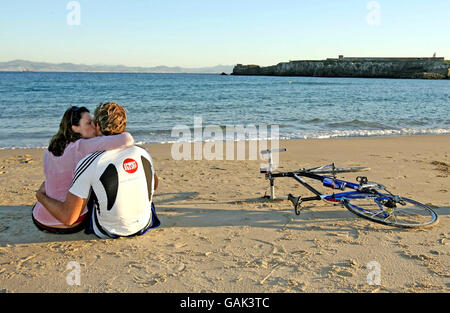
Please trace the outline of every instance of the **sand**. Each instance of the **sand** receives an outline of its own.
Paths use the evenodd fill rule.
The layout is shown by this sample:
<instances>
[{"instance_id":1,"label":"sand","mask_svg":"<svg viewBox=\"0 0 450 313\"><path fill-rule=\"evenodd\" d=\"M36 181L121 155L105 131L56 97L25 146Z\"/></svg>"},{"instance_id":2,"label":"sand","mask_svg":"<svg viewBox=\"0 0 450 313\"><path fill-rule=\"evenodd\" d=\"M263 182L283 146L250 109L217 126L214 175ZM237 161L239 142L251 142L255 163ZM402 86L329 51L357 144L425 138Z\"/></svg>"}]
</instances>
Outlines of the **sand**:
<instances>
[{"instance_id":1,"label":"sand","mask_svg":"<svg viewBox=\"0 0 450 313\"><path fill-rule=\"evenodd\" d=\"M391 191L433 206L440 217L439 224L429 229L411 230L381 225L360 218L339 205L334 206L323 202L309 202L298 217L288 201L266 201L261 198L268 190L268 182L259 171L261 160L173 160L170 144L148 145L161 182L155 196L155 204L162 226L139 237L103 240L87 234L57 235L39 231L31 221L31 208L35 201L34 192L43 180L42 159L43 149L0 150L0 292L283 292L450 292L449 262L450 258L450 182L448 165L450 161L450 136L412 136L405 137L299 140L282 141L279 145L289 149L280 156L280 170L317 166L334 162L339 166L369 166L371 170L365 173L369 179L383 183ZM291 179L276 182L277 194L309 195L308 191ZM348 173L340 176L353 181L358 174Z\"/></svg>"}]
</instances>

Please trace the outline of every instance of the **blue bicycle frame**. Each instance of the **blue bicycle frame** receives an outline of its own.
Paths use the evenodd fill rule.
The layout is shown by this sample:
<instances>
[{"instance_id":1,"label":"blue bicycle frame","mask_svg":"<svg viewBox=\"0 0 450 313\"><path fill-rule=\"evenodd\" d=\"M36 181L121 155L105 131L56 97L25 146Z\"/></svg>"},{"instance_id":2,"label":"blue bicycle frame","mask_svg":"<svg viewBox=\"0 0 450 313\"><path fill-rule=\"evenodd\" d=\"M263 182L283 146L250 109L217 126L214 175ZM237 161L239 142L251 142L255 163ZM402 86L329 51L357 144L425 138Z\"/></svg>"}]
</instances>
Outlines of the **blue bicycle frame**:
<instances>
[{"instance_id":1,"label":"blue bicycle frame","mask_svg":"<svg viewBox=\"0 0 450 313\"><path fill-rule=\"evenodd\" d=\"M370 199L365 192L357 191L353 191L351 192L346 192L324 196L323 199L332 202L341 202L346 200L359 199ZM389 201L390 196L379 194L373 194L373 198L380 208L380 212L374 215L373 212L365 209L359 206L353 205L358 209L365 212L370 213L374 216L381 218L388 218L390 214L386 210L382 205L381 201Z\"/></svg>"},{"instance_id":2,"label":"blue bicycle frame","mask_svg":"<svg viewBox=\"0 0 450 313\"><path fill-rule=\"evenodd\" d=\"M309 172L308 170L299 170L301 171L274 173L266 172L266 176L270 181L272 187L273 187L275 178L280 177L292 177L317 196L301 198L301 202L324 200L331 202L340 203L346 200L357 199L367 199L368 190L363 190L361 185L327 176L324 176ZM305 177L321 181L325 187L343 190L346 188L354 189L355 191L327 194L323 194L310 185L300 177ZM387 218L389 214L380 202L383 201L388 201L391 197L380 193L375 190L371 189L370 193L373 194L373 198L379 206L380 210L379 214L373 215L383 218ZM357 208L363 211L373 213L372 211L365 210L363 207L359 207Z\"/></svg>"}]
</instances>

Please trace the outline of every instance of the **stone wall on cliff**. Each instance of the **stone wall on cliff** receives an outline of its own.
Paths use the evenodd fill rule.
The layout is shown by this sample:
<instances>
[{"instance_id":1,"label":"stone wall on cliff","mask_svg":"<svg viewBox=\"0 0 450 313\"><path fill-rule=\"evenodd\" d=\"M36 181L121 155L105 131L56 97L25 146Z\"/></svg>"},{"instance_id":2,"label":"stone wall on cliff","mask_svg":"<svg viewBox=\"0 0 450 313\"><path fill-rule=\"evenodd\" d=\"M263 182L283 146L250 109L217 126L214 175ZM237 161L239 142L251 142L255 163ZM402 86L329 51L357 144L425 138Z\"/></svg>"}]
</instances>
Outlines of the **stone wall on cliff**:
<instances>
[{"instance_id":1,"label":"stone wall on cliff","mask_svg":"<svg viewBox=\"0 0 450 313\"><path fill-rule=\"evenodd\" d=\"M356 77L379 78L419 78L448 79L450 74L449 64L446 63L443 58L342 58L313 61L297 61L283 62L273 66L261 67L257 65L243 65L239 64L234 67L232 75L253 75L276 76L306 76L329 77Z\"/></svg>"}]
</instances>

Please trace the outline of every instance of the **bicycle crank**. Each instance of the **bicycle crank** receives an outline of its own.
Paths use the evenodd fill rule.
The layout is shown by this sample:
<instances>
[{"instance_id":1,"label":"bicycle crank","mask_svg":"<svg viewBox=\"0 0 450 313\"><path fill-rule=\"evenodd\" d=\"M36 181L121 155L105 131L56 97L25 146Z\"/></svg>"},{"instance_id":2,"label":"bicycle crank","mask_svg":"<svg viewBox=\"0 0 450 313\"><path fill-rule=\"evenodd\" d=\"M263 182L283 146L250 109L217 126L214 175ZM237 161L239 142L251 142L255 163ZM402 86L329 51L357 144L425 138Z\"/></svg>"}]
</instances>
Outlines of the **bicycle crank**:
<instances>
[{"instance_id":1,"label":"bicycle crank","mask_svg":"<svg viewBox=\"0 0 450 313\"><path fill-rule=\"evenodd\" d=\"M295 212L296 215L300 215L301 209L302 209L301 205L302 201L301 196L295 197L291 194L288 195L288 200L290 200L294 206Z\"/></svg>"}]
</instances>

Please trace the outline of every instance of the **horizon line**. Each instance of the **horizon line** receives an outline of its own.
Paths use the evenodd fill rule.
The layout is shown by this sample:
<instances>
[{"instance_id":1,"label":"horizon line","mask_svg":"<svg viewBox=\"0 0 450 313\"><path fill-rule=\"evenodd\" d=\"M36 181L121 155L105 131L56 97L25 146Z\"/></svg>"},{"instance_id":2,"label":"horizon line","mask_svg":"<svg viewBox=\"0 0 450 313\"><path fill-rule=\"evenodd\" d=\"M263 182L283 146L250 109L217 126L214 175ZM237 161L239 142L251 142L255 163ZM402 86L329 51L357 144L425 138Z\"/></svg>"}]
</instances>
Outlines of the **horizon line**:
<instances>
[{"instance_id":1,"label":"horizon line","mask_svg":"<svg viewBox=\"0 0 450 313\"><path fill-rule=\"evenodd\" d=\"M158 67L177 68L192 69L205 68L209 68L223 66L234 66L239 63L237 63L232 65L230 64L220 64L208 66L201 66L191 67L193 66L188 67L177 65L172 66L166 65L143 66L126 65L120 64L93 64L85 63L63 62L58 62L40 61L36 61L24 59L11 59L13 60L4 61L0 61L0 63L6 63L18 61L21 61L33 63L42 63L55 65L68 64L74 65L95 66L118 66L131 68L135 67L136 68L151 68Z\"/></svg>"}]
</instances>

